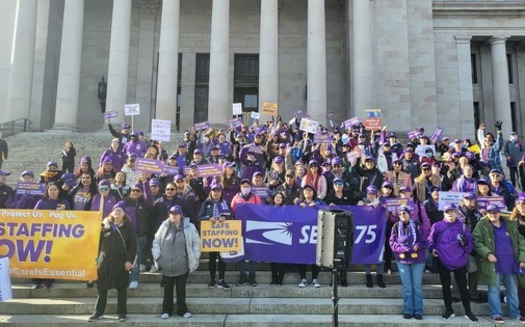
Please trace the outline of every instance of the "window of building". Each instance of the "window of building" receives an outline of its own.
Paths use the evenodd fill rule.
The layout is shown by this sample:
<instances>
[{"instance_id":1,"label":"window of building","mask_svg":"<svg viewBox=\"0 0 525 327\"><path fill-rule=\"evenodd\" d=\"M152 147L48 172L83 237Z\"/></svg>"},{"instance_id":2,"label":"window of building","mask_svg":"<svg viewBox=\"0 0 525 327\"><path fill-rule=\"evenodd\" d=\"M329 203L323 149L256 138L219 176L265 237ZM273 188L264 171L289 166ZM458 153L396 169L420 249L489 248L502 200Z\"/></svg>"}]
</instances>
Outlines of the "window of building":
<instances>
[{"instance_id":1,"label":"window of building","mask_svg":"<svg viewBox=\"0 0 525 327\"><path fill-rule=\"evenodd\" d=\"M208 103L209 81L209 75L210 57L209 53L197 53L196 56L196 69L195 92L195 99L194 122L200 122L208 120Z\"/></svg>"},{"instance_id":2,"label":"window of building","mask_svg":"<svg viewBox=\"0 0 525 327\"><path fill-rule=\"evenodd\" d=\"M513 64L512 60L513 58L512 54L507 54L507 64L508 72L509 84L514 84L513 71Z\"/></svg>"},{"instance_id":3,"label":"window of building","mask_svg":"<svg viewBox=\"0 0 525 327\"><path fill-rule=\"evenodd\" d=\"M472 83L474 84L478 84L477 64L477 55L475 54L471 54L471 65Z\"/></svg>"}]
</instances>

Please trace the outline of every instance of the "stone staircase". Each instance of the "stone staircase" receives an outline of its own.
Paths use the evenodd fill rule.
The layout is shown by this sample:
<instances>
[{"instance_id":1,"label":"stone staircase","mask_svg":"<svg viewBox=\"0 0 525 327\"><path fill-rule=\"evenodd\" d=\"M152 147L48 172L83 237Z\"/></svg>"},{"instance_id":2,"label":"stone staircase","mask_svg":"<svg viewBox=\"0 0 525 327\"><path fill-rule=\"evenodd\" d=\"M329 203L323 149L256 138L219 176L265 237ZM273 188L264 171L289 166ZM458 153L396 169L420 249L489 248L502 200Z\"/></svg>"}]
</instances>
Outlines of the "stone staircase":
<instances>
[{"instance_id":1,"label":"stone staircase","mask_svg":"<svg viewBox=\"0 0 525 327\"><path fill-rule=\"evenodd\" d=\"M237 265L227 265L226 281L232 285L232 290L208 289L209 276L206 259L201 259L200 269L189 276L187 290L187 305L194 315L189 319L174 317L167 320L160 320L162 297L159 274L147 273L141 274L139 289L128 291L128 325L139 326L170 326L175 323L179 326L261 327L295 327L332 326L332 302L331 273L322 271L318 278L322 286L318 290L310 286L303 289L298 288L299 277L297 273L287 273L283 286L271 286L269 264L259 263L257 275L258 286L233 286L238 277ZM376 286L371 289L365 287L365 277L361 267L352 267L348 275L349 286L345 288L339 287L339 326L461 326L470 324L463 316L463 307L458 303L453 304L457 317L447 322L440 317L444 310L438 274L424 274L425 317L422 321L402 319L402 307L400 279L398 274L383 276L388 288L382 290ZM96 323L88 323L87 318L92 314L96 298L96 289L87 289L84 283L71 281L57 281L50 290L44 289L32 290L30 280L13 280L13 300L0 304L0 322L15 326L55 327L60 326L75 326L95 324L99 326L113 326L116 322L116 293L111 290L105 318ZM15 185L21 171L29 169L37 174L44 170L47 161L52 160L60 161L60 151L66 140L72 141L77 150L77 162L83 155L91 155L96 162L100 155L109 145L111 138L110 132L88 133L22 133L6 138L10 148L9 159L2 168L13 173L8 178L8 184ZM477 325L491 326L495 325L488 318L488 304L472 304L473 311L480 320ZM181 135L175 135L174 140L166 145L169 154L174 151L181 139ZM507 320L505 324L518 324Z\"/></svg>"}]
</instances>

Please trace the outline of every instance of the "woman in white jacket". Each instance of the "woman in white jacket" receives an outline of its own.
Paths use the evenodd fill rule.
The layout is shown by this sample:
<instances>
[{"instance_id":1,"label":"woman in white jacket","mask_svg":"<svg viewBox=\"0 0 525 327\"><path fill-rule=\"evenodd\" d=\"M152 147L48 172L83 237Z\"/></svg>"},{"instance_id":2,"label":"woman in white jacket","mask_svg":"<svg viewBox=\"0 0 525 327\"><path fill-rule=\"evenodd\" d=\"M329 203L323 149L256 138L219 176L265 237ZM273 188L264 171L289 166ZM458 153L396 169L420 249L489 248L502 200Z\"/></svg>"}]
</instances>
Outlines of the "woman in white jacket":
<instances>
[{"instance_id":1,"label":"woman in white jacket","mask_svg":"<svg viewBox=\"0 0 525 327\"><path fill-rule=\"evenodd\" d=\"M200 256L200 242L199 235L195 226L191 223L189 218L182 218L182 208L177 205L170 207L169 214L169 218L163 222L156 233L153 241L152 252L155 263L161 271L163 275L164 285L164 293L161 318L166 320L171 316L173 309L173 296L174 286L176 286L177 308L177 315L185 318L189 318L193 315L188 310L186 304L186 283L189 273L194 271L198 268Z\"/></svg>"}]
</instances>

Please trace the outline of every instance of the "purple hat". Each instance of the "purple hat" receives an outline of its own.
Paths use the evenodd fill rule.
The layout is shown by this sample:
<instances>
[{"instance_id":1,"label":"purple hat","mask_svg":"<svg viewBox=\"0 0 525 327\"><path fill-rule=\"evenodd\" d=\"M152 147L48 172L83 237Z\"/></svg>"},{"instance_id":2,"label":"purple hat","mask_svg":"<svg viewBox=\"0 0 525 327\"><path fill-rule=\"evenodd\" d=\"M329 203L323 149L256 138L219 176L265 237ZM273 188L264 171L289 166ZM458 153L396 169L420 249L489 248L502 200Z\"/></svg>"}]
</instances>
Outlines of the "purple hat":
<instances>
[{"instance_id":1,"label":"purple hat","mask_svg":"<svg viewBox=\"0 0 525 327\"><path fill-rule=\"evenodd\" d=\"M90 167L92 163L92 158L89 156L85 156L81 158L80 163L86 162L84 163L87 163ZM48 164L49 166L49 163Z\"/></svg>"},{"instance_id":2,"label":"purple hat","mask_svg":"<svg viewBox=\"0 0 525 327\"><path fill-rule=\"evenodd\" d=\"M327 160L323 162L322 165L323 166L327 165L328 166L332 165L331 164L331 160Z\"/></svg>"},{"instance_id":3,"label":"purple hat","mask_svg":"<svg viewBox=\"0 0 525 327\"><path fill-rule=\"evenodd\" d=\"M398 213L401 212L405 212L409 214L410 216L411 212L411 208L409 206L405 205L401 205L398 209Z\"/></svg>"},{"instance_id":4,"label":"purple hat","mask_svg":"<svg viewBox=\"0 0 525 327\"><path fill-rule=\"evenodd\" d=\"M475 154L473 152L467 151L465 154L466 157L470 160L476 159L475 158Z\"/></svg>"},{"instance_id":5,"label":"purple hat","mask_svg":"<svg viewBox=\"0 0 525 327\"><path fill-rule=\"evenodd\" d=\"M393 137L396 138L396 136L397 138L396 133L392 132L389 134L389 137Z\"/></svg>"},{"instance_id":6,"label":"purple hat","mask_svg":"<svg viewBox=\"0 0 525 327\"><path fill-rule=\"evenodd\" d=\"M98 184L99 187L104 186L109 186L112 184L106 179L102 179L104 180L101 180Z\"/></svg>"},{"instance_id":7,"label":"purple hat","mask_svg":"<svg viewBox=\"0 0 525 327\"><path fill-rule=\"evenodd\" d=\"M310 166L314 165L319 166L319 165L317 161L312 159L312 160L309 161L309 166Z\"/></svg>"},{"instance_id":8,"label":"purple hat","mask_svg":"<svg viewBox=\"0 0 525 327\"><path fill-rule=\"evenodd\" d=\"M364 159L365 163L367 161L375 161L375 160L372 156L368 155L367 156L366 155Z\"/></svg>"},{"instance_id":9,"label":"purple hat","mask_svg":"<svg viewBox=\"0 0 525 327\"><path fill-rule=\"evenodd\" d=\"M404 151L405 155L407 153L413 153L413 150L410 148L406 148Z\"/></svg>"},{"instance_id":10,"label":"purple hat","mask_svg":"<svg viewBox=\"0 0 525 327\"><path fill-rule=\"evenodd\" d=\"M501 174L501 171L498 169L492 169L491 171L490 169L490 174L494 173Z\"/></svg>"},{"instance_id":11,"label":"purple hat","mask_svg":"<svg viewBox=\"0 0 525 327\"><path fill-rule=\"evenodd\" d=\"M341 165L342 163L340 158L338 157L334 157L333 159L332 157L331 164L334 165Z\"/></svg>"},{"instance_id":12,"label":"purple hat","mask_svg":"<svg viewBox=\"0 0 525 327\"><path fill-rule=\"evenodd\" d=\"M174 176L173 180L175 181L180 180L184 180L184 176L180 174L178 174Z\"/></svg>"},{"instance_id":13,"label":"purple hat","mask_svg":"<svg viewBox=\"0 0 525 327\"><path fill-rule=\"evenodd\" d=\"M112 208L112 211L114 211L114 210L119 208L123 210L125 210L125 203L124 201L120 201L116 203L115 203Z\"/></svg>"},{"instance_id":14,"label":"purple hat","mask_svg":"<svg viewBox=\"0 0 525 327\"><path fill-rule=\"evenodd\" d=\"M470 193L466 193L464 196L464 199L471 200L476 200L477 198L476 194L472 192L468 192Z\"/></svg>"},{"instance_id":15,"label":"purple hat","mask_svg":"<svg viewBox=\"0 0 525 327\"><path fill-rule=\"evenodd\" d=\"M121 126L122 129L130 129L131 127L131 125L127 123L123 123Z\"/></svg>"},{"instance_id":16,"label":"purple hat","mask_svg":"<svg viewBox=\"0 0 525 327\"><path fill-rule=\"evenodd\" d=\"M402 163L402 160L398 158L397 158L393 160L392 163L392 164L397 163Z\"/></svg>"},{"instance_id":17,"label":"purple hat","mask_svg":"<svg viewBox=\"0 0 525 327\"><path fill-rule=\"evenodd\" d=\"M175 206L170 207L169 213L176 214L182 214L182 210L181 206L177 205L173 205Z\"/></svg>"},{"instance_id":18,"label":"purple hat","mask_svg":"<svg viewBox=\"0 0 525 327\"><path fill-rule=\"evenodd\" d=\"M519 195L515 202L525 202L525 194L523 193Z\"/></svg>"},{"instance_id":19,"label":"purple hat","mask_svg":"<svg viewBox=\"0 0 525 327\"><path fill-rule=\"evenodd\" d=\"M211 150L219 150L219 146L216 145L212 147Z\"/></svg>"},{"instance_id":20,"label":"purple hat","mask_svg":"<svg viewBox=\"0 0 525 327\"><path fill-rule=\"evenodd\" d=\"M441 187L437 186L436 187L435 185L431 187L431 191L433 192L434 191L440 191L441 189Z\"/></svg>"},{"instance_id":21,"label":"purple hat","mask_svg":"<svg viewBox=\"0 0 525 327\"><path fill-rule=\"evenodd\" d=\"M202 155L202 151L199 149L195 149L193 153L194 154L198 154Z\"/></svg>"},{"instance_id":22,"label":"purple hat","mask_svg":"<svg viewBox=\"0 0 525 327\"><path fill-rule=\"evenodd\" d=\"M482 177L479 179L478 180L477 182L479 186L479 184L489 185L490 183L487 179L486 177Z\"/></svg>"},{"instance_id":23,"label":"purple hat","mask_svg":"<svg viewBox=\"0 0 525 327\"><path fill-rule=\"evenodd\" d=\"M411 191L410 187L406 186L403 186L399 188L399 192L409 192Z\"/></svg>"},{"instance_id":24,"label":"purple hat","mask_svg":"<svg viewBox=\"0 0 525 327\"><path fill-rule=\"evenodd\" d=\"M60 179L69 187L73 187L76 184L75 179L75 175L72 173L67 173L63 175L62 175Z\"/></svg>"},{"instance_id":25,"label":"purple hat","mask_svg":"<svg viewBox=\"0 0 525 327\"><path fill-rule=\"evenodd\" d=\"M344 183L342 179L338 177L334 179L333 182L334 186L335 184L339 184L343 185Z\"/></svg>"},{"instance_id":26,"label":"purple hat","mask_svg":"<svg viewBox=\"0 0 525 327\"><path fill-rule=\"evenodd\" d=\"M186 144L184 143L180 143L178 146L179 148L183 147L181 148L186 148Z\"/></svg>"},{"instance_id":27,"label":"purple hat","mask_svg":"<svg viewBox=\"0 0 525 327\"><path fill-rule=\"evenodd\" d=\"M444 211L444 212L452 210L456 210L457 208L457 207L454 203L450 203L446 205L445 204Z\"/></svg>"},{"instance_id":28,"label":"purple hat","mask_svg":"<svg viewBox=\"0 0 525 327\"><path fill-rule=\"evenodd\" d=\"M304 162L302 160L298 160L295 162L295 166L302 165L304 165Z\"/></svg>"},{"instance_id":29,"label":"purple hat","mask_svg":"<svg viewBox=\"0 0 525 327\"><path fill-rule=\"evenodd\" d=\"M149 181L149 185L152 186L160 186L160 183L159 179L155 178L151 178Z\"/></svg>"},{"instance_id":30,"label":"purple hat","mask_svg":"<svg viewBox=\"0 0 525 327\"><path fill-rule=\"evenodd\" d=\"M171 159L176 160L177 159L177 155L176 154L172 154L168 159L169 160L173 160Z\"/></svg>"},{"instance_id":31,"label":"purple hat","mask_svg":"<svg viewBox=\"0 0 525 327\"><path fill-rule=\"evenodd\" d=\"M136 131L137 135L144 136L144 132L142 131L137 131L137 133Z\"/></svg>"},{"instance_id":32,"label":"purple hat","mask_svg":"<svg viewBox=\"0 0 525 327\"><path fill-rule=\"evenodd\" d=\"M387 141L382 144L383 147L387 146L391 146L390 142Z\"/></svg>"},{"instance_id":33,"label":"purple hat","mask_svg":"<svg viewBox=\"0 0 525 327\"><path fill-rule=\"evenodd\" d=\"M306 184L303 188L303 190L307 189L311 189L312 191L316 192L316 191L312 185L308 184Z\"/></svg>"},{"instance_id":34,"label":"purple hat","mask_svg":"<svg viewBox=\"0 0 525 327\"><path fill-rule=\"evenodd\" d=\"M197 163L193 162L191 162L189 166L191 167L189 168L197 168L198 167Z\"/></svg>"},{"instance_id":35,"label":"purple hat","mask_svg":"<svg viewBox=\"0 0 525 327\"><path fill-rule=\"evenodd\" d=\"M221 184L219 183L215 180L214 179L210 185L210 189L213 190L221 190L222 188Z\"/></svg>"},{"instance_id":36,"label":"purple hat","mask_svg":"<svg viewBox=\"0 0 525 327\"><path fill-rule=\"evenodd\" d=\"M282 157L280 156L278 156L274 158L274 162L279 164L283 162L284 161Z\"/></svg>"},{"instance_id":37,"label":"purple hat","mask_svg":"<svg viewBox=\"0 0 525 327\"><path fill-rule=\"evenodd\" d=\"M372 194L377 195L378 193L377 187L373 185L369 185L366 189L367 194Z\"/></svg>"},{"instance_id":38,"label":"purple hat","mask_svg":"<svg viewBox=\"0 0 525 327\"><path fill-rule=\"evenodd\" d=\"M139 183L135 183L134 185L133 183L132 189L141 189L139 190L143 191L143 184Z\"/></svg>"},{"instance_id":39,"label":"purple hat","mask_svg":"<svg viewBox=\"0 0 525 327\"><path fill-rule=\"evenodd\" d=\"M263 174L259 171L257 171L253 173L252 178L254 178L256 176L263 176Z\"/></svg>"},{"instance_id":40,"label":"purple hat","mask_svg":"<svg viewBox=\"0 0 525 327\"><path fill-rule=\"evenodd\" d=\"M23 177L27 175L32 176L30 177L34 177L34 173L33 172L29 170L26 170L21 173L21 177Z\"/></svg>"},{"instance_id":41,"label":"purple hat","mask_svg":"<svg viewBox=\"0 0 525 327\"><path fill-rule=\"evenodd\" d=\"M58 163L55 161L49 161L46 166L49 167L53 165L57 167L58 167Z\"/></svg>"},{"instance_id":42,"label":"purple hat","mask_svg":"<svg viewBox=\"0 0 525 327\"><path fill-rule=\"evenodd\" d=\"M489 212L498 212L498 213L500 212L500 208L497 206L493 205L489 205L488 207L487 205L486 211Z\"/></svg>"},{"instance_id":43,"label":"purple hat","mask_svg":"<svg viewBox=\"0 0 525 327\"><path fill-rule=\"evenodd\" d=\"M113 164L112 159L108 157L107 157L102 160L102 164Z\"/></svg>"},{"instance_id":44,"label":"purple hat","mask_svg":"<svg viewBox=\"0 0 525 327\"><path fill-rule=\"evenodd\" d=\"M225 162L224 162L222 167L224 168L222 169L229 168L235 167L235 163L234 162L227 161Z\"/></svg>"},{"instance_id":45,"label":"purple hat","mask_svg":"<svg viewBox=\"0 0 525 327\"><path fill-rule=\"evenodd\" d=\"M246 178L245 178L240 181L241 186L243 183L248 183L251 187L251 183L250 179Z\"/></svg>"},{"instance_id":46,"label":"purple hat","mask_svg":"<svg viewBox=\"0 0 525 327\"><path fill-rule=\"evenodd\" d=\"M11 173L6 171L0 170L0 176L9 176L10 174Z\"/></svg>"},{"instance_id":47,"label":"purple hat","mask_svg":"<svg viewBox=\"0 0 525 327\"><path fill-rule=\"evenodd\" d=\"M455 138L454 143L462 143L462 140L460 139L456 139Z\"/></svg>"},{"instance_id":48,"label":"purple hat","mask_svg":"<svg viewBox=\"0 0 525 327\"><path fill-rule=\"evenodd\" d=\"M138 137L138 133L137 132L133 132L129 135L132 137Z\"/></svg>"},{"instance_id":49,"label":"purple hat","mask_svg":"<svg viewBox=\"0 0 525 327\"><path fill-rule=\"evenodd\" d=\"M429 168L432 166L427 162L423 162L425 163L422 163L420 167L422 168L426 167Z\"/></svg>"},{"instance_id":50,"label":"purple hat","mask_svg":"<svg viewBox=\"0 0 525 327\"><path fill-rule=\"evenodd\" d=\"M388 181L384 181L386 182L383 182L381 187L384 188L389 188L393 189L393 186L392 182Z\"/></svg>"},{"instance_id":51,"label":"purple hat","mask_svg":"<svg viewBox=\"0 0 525 327\"><path fill-rule=\"evenodd\" d=\"M280 143L279 148L286 148L287 147L286 143Z\"/></svg>"}]
</instances>

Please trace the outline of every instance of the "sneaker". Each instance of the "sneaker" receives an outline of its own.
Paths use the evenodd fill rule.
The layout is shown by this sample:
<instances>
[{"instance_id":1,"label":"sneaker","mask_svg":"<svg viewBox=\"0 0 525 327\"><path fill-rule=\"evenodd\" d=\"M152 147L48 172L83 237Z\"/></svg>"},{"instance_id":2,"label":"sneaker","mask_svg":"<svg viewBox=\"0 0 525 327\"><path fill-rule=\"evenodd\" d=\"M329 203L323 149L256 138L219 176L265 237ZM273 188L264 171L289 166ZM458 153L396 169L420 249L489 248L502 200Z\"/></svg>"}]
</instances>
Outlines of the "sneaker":
<instances>
[{"instance_id":1,"label":"sneaker","mask_svg":"<svg viewBox=\"0 0 525 327\"><path fill-rule=\"evenodd\" d=\"M465 316L464 317L471 322L477 322L478 320L478 318L471 312L466 312ZM524 321L525 323L525 320Z\"/></svg>"},{"instance_id":2,"label":"sneaker","mask_svg":"<svg viewBox=\"0 0 525 327\"><path fill-rule=\"evenodd\" d=\"M119 322L123 322L127 321L127 318L125 314L119 314L118 316L118 320Z\"/></svg>"},{"instance_id":3,"label":"sneaker","mask_svg":"<svg viewBox=\"0 0 525 327\"><path fill-rule=\"evenodd\" d=\"M256 287L257 286L257 282L256 281L255 276L250 276L249 279L249 283L252 287Z\"/></svg>"},{"instance_id":4,"label":"sneaker","mask_svg":"<svg viewBox=\"0 0 525 327\"><path fill-rule=\"evenodd\" d=\"M454 317L455 317L454 311L450 309L446 311L442 316L445 320L448 320Z\"/></svg>"},{"instance_id":5,"label":"sneaker","mask_svg":"<svg viewBox=\"0 0 525 327\"><path fill-rule=\"evenodd\" d=\"M418 320L422 320L423 318L423 316L419 314L415 314L417 315L414 315L414 319Z\"/></svg>"},{"instance_id":6,"label":"sneaker","mask_svg":"<svg viewBox=\"0 0 525 327\"><path fill-rule=\"evenodd\" d=\"M160 317L162 319L168 319L170 315L167 313L162 313Z\"/></svg>"},{"instance_id":7,"label":"sneaker","mask_svg":"<svg viewBox=\"0 0 525 327\"><path fill-rule=\"evenodd\" d=\"M225 279L220 279L218 283L217 284L217 288L218 288L222 289L226 291L231 289L231 286L227 284L224 280Z\"/></svg>"},{"instance_id":8,"label":"sneaker","mask_svg":"<svg viewBox=\"0 0 525 327\"><path fill-rule=\"evenodd\" d=\"M191 312L186 312L185 314L184 312L183 318L191 318L192 316Z\"/></svg>"},{"instance_id":9,"label":"sneaker","mask_svg":"<svg viewBox=\"0 0 525 327\"><path fill-rule=\"evenodd\" d=\"M519 317L515 319L515 321L520 323L525 324L525 317L521 316L519 316Z\"/></svg>"},{"instance_id":10,"label":"sneaker","mask_svg":"<svg viewBox=\"0 0 525 327\"><path fill-rule=\"evenodd\" d=\"M496 316L492 318L492 321L496 324L504 324L504 321L502 317L500 316Z\"/></svg>"},{"instance_id":11,"label":"sneaker","mask_svg":"<svg viewBox=\"0 0 525 327\"><path fill-rule=\"evenodd\" d=\"M140 264L139 268L139 272L145 272L146 270L146 266L144 264Z\"/></svg>"},{"instance_id":12,"label":"sneaker","mask_svg":"<svg viewBox=\"0 0 525 327\"><path fill-rule=\"evenodd\" d=\"M208 287L209 288L215 288L217 285L216 281L213 279L209 282Z\"/></svg>"},{"instance_id":13,"label":"sneaker","mask_svg":"<svg viewBox=\"0 0 525 327\"><path fill-rule=\"evenodd\" d=\"M151 270L150 268L150 273L157 273L158 271L157 267L155 266L157 265L152 265Z\"/></svg>"},{"instance_id":14,"label":"sneaker","mask_svg":"<svg viewBox=\"0 0 525 327\"><path fill-rule=\"evenodd\" d=\"M412 315L410 314L403 314L403 318L406 319L411 319L412 317Z\"/></svg>"},{"instance_id":15,"label":"sneaker","mask_svg":"<svg viewBox=\"0 0 525 327\"><path fill-rule=\"evenodd\" d=\"M246 275L242 274L241 274L238 281L235 285L238 286L242 286L246 284L247 280Z\"/></svg>"},{"instance_id":16,"label":"sneaker","mask_svg":"<svg viewBox=\"0 0 525 327\"><path fill-rule=\"evenodd\" d=\"M101 314L95 314L91 316L90 316L88 320L89 322L93 322L97 321L103 317L103 315Z\"/></svg>"},{"instance_id":17,"label":"sneaker","mask_svg":"<svg viewBox=\"0 0 525 327\"><path fill-rule=\"evenodd\" d=\"M93 288L94 286L94 281L88 281L86 284L87 288Z\"/></svg>"},{"instance_id":18,"label":"sneaker","mask_svg":"<svg viewBox=\"0 0 525 327\"><path fill-rule=\"evenodd\" d=\"M306 279L302 279L300 283L299 282L298 287L303 288L305 288L307 284L307 280Z\"/></svg>"},{"instance_id":19,"label":"sneaker","mask_svg":"<svg viewBox=\"0 0 525 327\"><path fill-rule=\"evenodd\" d=\"M318 281L317 279L313 279L312 282L312 286L315 288L320 288L321 286Z\"/></svg>"},{"instance_id":20,"label":"sneaker","mask_svg":"<svg viewBox=\"0 0 525 327\"><path fill-rule=\"evenodd\" d=\"M139 284L139 282L137 281L131 281L129 288L132 289L137 289Z\"/></svg>"},{"instance_id":21,"label":"sneaker","mask_svg":"<svg viewBox=\"0 0 525 327\"><path fill-rule=\"evenodd\" d=\"M31 288L35 290L36 289L42 288L43 286L43 284L41 283L37 284L33 284Z\"/></svg>"}]
</instances>

